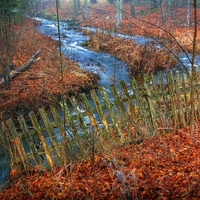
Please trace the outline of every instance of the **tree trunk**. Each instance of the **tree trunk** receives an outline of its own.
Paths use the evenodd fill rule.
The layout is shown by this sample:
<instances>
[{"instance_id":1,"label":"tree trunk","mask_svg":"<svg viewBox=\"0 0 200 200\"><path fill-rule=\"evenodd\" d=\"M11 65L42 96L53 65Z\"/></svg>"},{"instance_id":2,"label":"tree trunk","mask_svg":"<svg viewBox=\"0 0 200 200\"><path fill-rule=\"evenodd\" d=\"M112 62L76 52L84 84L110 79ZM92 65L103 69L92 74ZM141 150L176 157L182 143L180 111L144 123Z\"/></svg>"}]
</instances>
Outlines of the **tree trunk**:
<instances>
[{"instance_id":1,"label":"tree trunk","mask_svg":"<svg viewBox=\"0 0 200 200\"><path fill-rule=\"evenodd\" d=\"M151 9L157 8L157 5L156 0L151 0Z\"/></svg>"},{"instance_id":2,"label":"tree trunk","mask_svg":"<svg viewBox=\"0 0 200 200\"><path fill-rule=\"evenodd\" d=\"M190 20L191 7L190 0L187 0L187 18L186 16L187 21L187 25L190 26L191 23Z\"/></svg>"},{"instance_id":3,"label":"tree trunk","mask_svg":"<svg viewBox=\"0 0 200 200\"><path fill-rule=\"evenodd\" d=\"M72 4L73 8L73 15L77 15L77 1L75 0L73 0L73 4L72 2L73 6Z\"/></svg>"},{"instance_id":4,"label":"tree trunk","mask_svg":"<svg viewBox=\"0 0 200 200\"><path fill-rule=\"evenodd\" d=\"M116 3L116 26L117 28L120 24L120 22L122 18L122 0L117 0Z\"/></svg>"},{"instance_id":5,"label":"tree trunk","mask_svg":"<svg viewBox=\"0 0 200 200\"><path fill-rule=\"evenodd\" d=\"M85 19L89 18L88 17L88 4L87 0L84 0L84 7L85 15Z\"/></svg>"},{"instance_id":6,"label":"tree trunk","mask_svg":"<svg viewBox=\"0 0 200 200\"><path fill-rule=\"evenodd\" d=\"M134 17L135 15L134 2L134 0L131 0L130 3L130 8L131 16Z\"/></svg>"},{"instance_id":7,"label":"tree trunk","mask_svg":"<svg viewBox=\"0 0 200 200\"><path fill-rule=\"evenodd\" d=\"M36 59L36 57L39 53L39 51L37 51L30 59L29 61L19 67L14 70L10 71L10 65L6 72L6 76L4 71L4 79L3 77L0 81L1 84L8 84L8 82L7 82L8 80L10 85L10 81L13 79L22 72L29 68L31 65ZM9 75L7 74L8 72L9 74Z\"/></svg>"},{"instance_id":8,"label":"tree trunk","mask_svg":"<svg viewBox=\"0 0 200 200\"><path fill-rule=\"evenodd\" d=\"M171 0L168 0L167 5L167 10L170 14L171 8L171 4L172 4Z\"/></svg>"},{"instance_id":9,"label":"tree trunk","mask_svg":"<svg viewBox=\"0 0 200 200\"><path fill-rule=\"evenodd\" d=\"M196 47L197 31L197 22L198 24L197 17L197 1L195 0L193 0L194 17L194 27L193 44L193 48L191 64L192 72L191 70L190 85L190 99L191 107L190 120L191 134L195 133L194 132L195 115L195 105L194 88L195 71L194 59L195 61Z\"/></svg>"}]
</instances>

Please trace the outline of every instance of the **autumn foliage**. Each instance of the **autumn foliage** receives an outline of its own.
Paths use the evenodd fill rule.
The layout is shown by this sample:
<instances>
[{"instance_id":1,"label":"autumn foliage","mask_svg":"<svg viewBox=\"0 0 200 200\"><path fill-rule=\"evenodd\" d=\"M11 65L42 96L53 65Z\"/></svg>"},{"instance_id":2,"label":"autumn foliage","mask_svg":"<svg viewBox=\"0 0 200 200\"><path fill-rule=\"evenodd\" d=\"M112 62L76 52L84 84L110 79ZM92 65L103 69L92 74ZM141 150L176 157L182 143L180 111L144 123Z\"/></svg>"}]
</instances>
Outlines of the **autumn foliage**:
<instances>
[{"instance_id":1,"label":"autumn foliage","mask_svg":"<svg viewBox=\"0 0 200 200\"><path fill-rule=\"evenodd\" d=\"M54 166L54 168L48 170L38 165L25 171L20 171L14 170L10 172L9 186L5 189L0 191L0 199L4 200L9 199L28 199L32 200L49 199L85 199L103 199L113 200L124 199L161 199L165 200L170 199L178 199L191 200L200 199L200 175L199 171L200 161L200 152L199 143L200 141L199 122L196 126L195 134L190 135L190 127L188 127L165 134L156 130L153 136L143 138L143 142L139 144L134 144L128 143L123 146L117 142L117 138L107 139L103 140L104 149L100 148L101 145L95 146L91 142L87 155L77 161L69 161L66 166ZM20 105L24 108L34 109L38 105L45 105L51 99L59 97L62 88L60 81L61 81L58 54L56 48L56 42L49 37L42 35L33 29L35 21L27 19L27 23L26 30L24 30L20 40L17 53L13 61L14 68L26 62L35 51L40 50L40 59L31 66L31 68L21 74L12 82L10 91L1 86L0 95L0 109L6 109L13 105ZM154 44L140 46L132 41L118 38L103 33L96 33L91 37L88 48L93 48L97 50L110 52L126 62L128 66L134 65L138 66L138 71L143 70L146 72L155 70L155 59L159 60L158 69L167 65L166 60L170 60L174 62L171 56L161 50L155 49ZM140 19L135 18L131 19L124 18L118 30L124 33L134 34L149 35L146 31L158 38L167 39L171 35L154 25L161 25L158 20L161 10L157 12L153 13L149 11L146 15L140 15ZM92 74L79 69L77 65L65 57L63 58L64 70L64 86L66 96L71 93L82 91L90 85L90 77L94 78ZM114 16L115 10L114 6L101 4L96 11L94 5L90 6L89 19L82 21L86 25L92 25L106 29L113 29L115 22ZM169 20L171 16L167 16L165 26L186 49L190 51L191 37L191 27L183 27L175 21ZM71 16L68 11L68 1L61 1L61 17L63 18ZM140 63L148 56L150 51L153 51L153 56L145 62L151 61L148 67L144 64L141 70ZM181 7L177 12L177 16L181 17L185 11ZM54 12L55 5L47 5L50 12ZM147 9L143 7L136 7L137 10ZM128 4L123 8L128 11ZM169 39L174 44L174 37ZM82 9L78 14L83 16ZM144 23L144 20L153 24ZM135 75L136 71L131 73Z\"/></svg>"},{"instance_id":2,"label":"autumn foliage","mask_svg":"<svg viewBox=\"0 0 200 200\"><path fill-rule=\"evenodd\" d=\"M62 91L59 56L57 49L57 42L48 36L43 35L34 29L38 22L31 19L26 19L24 23L25 23L17 48L17 50L13 60L14 69L27 62L34 53L39 50L38 60L32 64L30 68L23 72L14 79L11 83L11 86L8 90L2 83L0 86L0 110L5 112L4 116L7 118L12 117L12 113L14 113L16 108L19 109L24 109L19 112L27 109L29 110L33 110L40 106L44 106L48 104L52 101L53 102L57 101L61 95ZM78 65L63 55L64 91L67 99L67 97L78 92L83 92L94 87L98 79L98 77L91 73L80 69Z\"/></svg>"},{"instance_id":3,"label":"autumn foliage","mask_svg":"<svg viewBox=\"0 0 200 200\"><path fill-rule=\"evenodd\" d=\"M103 32L95 32L94 34L90 33L90 38L88 42L88 48L98 51L106 52L114 55L118 58L125 62L129 67L131 76L134 76L141 75L141 74L170 68L175 66L176 62L174 56L170 53L164 49L158 49L158 43L150 41L143 45L137 43L130 39L126 39L118 37L112 36L111 34L107 34ZM89 34L88 32L87 30L87 34Z\"/></svg>"},{"instance_id":4,"label":"autumn foliage","mask_svg":"<svg viewBox=\"0 0 200 200\"><path fill-rule=\"evenodd\" d=\"M70 162L65 166L60 167L56 166L51 170L45 170L38 166L32 168L27 172L16 172L11 176L9 188L0 192L0 199L50 199L53 197L56 199L122 199L196 199L200 198L199 182L200 176L198 170L200 163L198 158L200 154L199 144L200 138L198 129L195 135L189 135L190 130L188 127L165 135L156 134L149 138L145 138L143 142L137 145L131 144L126 144L123 148L116 143L105 141L108 150L103 152L99 149L93 160L92 152L87 155L88 159L77 162Z\"/></svg>"}]
</instances>

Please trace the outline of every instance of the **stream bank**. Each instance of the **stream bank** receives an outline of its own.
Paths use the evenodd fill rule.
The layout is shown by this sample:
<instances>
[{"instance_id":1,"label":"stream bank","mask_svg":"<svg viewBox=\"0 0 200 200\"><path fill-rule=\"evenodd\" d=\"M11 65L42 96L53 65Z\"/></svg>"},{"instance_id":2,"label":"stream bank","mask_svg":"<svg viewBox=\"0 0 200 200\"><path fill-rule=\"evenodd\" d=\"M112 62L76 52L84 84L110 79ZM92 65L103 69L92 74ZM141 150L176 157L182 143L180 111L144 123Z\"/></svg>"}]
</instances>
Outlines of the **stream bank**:
<instances>
[{"instance_id":1,"label":"stream bank","mask_svg":"<svg viewBox=\"0 0 200 200\"><path fill-rule=\"evenodd\" d=\"M62 89L61 84L60 63L57 48L57 41L48 36L42 34L35 30L35 26L39 26L38 22L27 17L24 22L24 26L18 45L15 56L13 58L13 70L27 62L34 53L39 50L38 61L34 62L27 70L21 73L15 79L11 81L11 86L8 90L2 83L0 86L0 119L3 121L9 118L16 119L20 115L31 111L36 111L39 107L44 106L44 107L48 106L49 102L56 103L60 98ZM82 69L74 62L65 56L63 56L64 76L64 81L63 79L65 97L67 98L71 95L75 95L81 92L87 92L98 87L98 82L99 78L98 74L95 74L88 70Z\"/></svg>"}]
</instances>

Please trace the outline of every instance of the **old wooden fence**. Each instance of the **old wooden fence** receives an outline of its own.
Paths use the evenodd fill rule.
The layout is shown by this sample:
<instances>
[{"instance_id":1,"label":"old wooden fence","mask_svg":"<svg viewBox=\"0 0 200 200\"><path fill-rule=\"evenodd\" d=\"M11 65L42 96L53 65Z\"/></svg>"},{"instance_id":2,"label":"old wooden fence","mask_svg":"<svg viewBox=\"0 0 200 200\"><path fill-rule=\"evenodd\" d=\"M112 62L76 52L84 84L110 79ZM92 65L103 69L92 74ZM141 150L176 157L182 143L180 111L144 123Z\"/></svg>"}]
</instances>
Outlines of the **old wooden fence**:
<instances>
[{"instance_id":1,"label":"old wooden fence","mask_svg":"<svg viewBox=\"0 0 200 200\"><path fill-rule=\"evenodd\" d=\"M86 94L81 94L78 103L75 98L71 98L71 103L61 103L61 109L50 106L52 112L48 113L42 108L39 109L39 118L32 112L29 113L29 120L25 119L23 115L18 117L19 122L17 127L11 119L7 120L6 123L0 122L0 134L2 143L5 150L7 160L11 169L18 167L26 168L31 165L39 165L44 164L43 159L49 166L53 166L54 163L61 164L65 163L67 159L73 158L77 154L81 155L85 151L86 147L90 142L92 136L102 135L102 138L109 136L111 129L116 131L119 140L122 144L127 140L134 140L137 135L154 134L158 131L163 132L182 127L188 125L189 121L190 106L189 91L189 75L185 75L182 70L174 71L159 72L156 76L152 74L143 75L143 84L139 84L136 78L132 78L130 86L127 86L124 81L120 81L121 90L117 89L115 85L111 85L109 90L103 87L96 91L92 90L90 94L91 98L86 97ZM196 72L195 83L195 101L196 117L200 114L199 79L198 72ZM83 108L83 111L79 109L80 101ZM126 134L123 133L126 129Z\"/></svg>"}]
</instances>

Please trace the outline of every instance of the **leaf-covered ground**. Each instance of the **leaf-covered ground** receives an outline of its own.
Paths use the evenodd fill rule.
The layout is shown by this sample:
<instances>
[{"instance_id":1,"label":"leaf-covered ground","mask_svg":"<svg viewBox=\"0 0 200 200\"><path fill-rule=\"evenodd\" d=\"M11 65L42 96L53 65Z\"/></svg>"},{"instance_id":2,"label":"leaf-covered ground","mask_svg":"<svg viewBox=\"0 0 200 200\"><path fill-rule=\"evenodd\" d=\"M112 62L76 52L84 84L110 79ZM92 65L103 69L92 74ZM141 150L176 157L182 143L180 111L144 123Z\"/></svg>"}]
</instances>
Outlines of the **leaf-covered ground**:
<instances>
[{"instance_id":1,"label":"leaf-covered ground","mask_svg":"<svg viewBox=\"0 0 200 200\"><path fill-rule=\"evenodd\" d=\"M88 42L88 48L98 51L106 52L114 55L125 63L129 66L130 74L132 76L136 76L155 71L172 68L178 63L172 54L164 49L157 48L158 43L152 42L148 42L144 45L140 45L132 40L112 36L111 34L107 34L102 32L90 33L86 33L90 34L90 38Z\"/></svg>"},{"instance_id":2,"label":"leaf-covered ground","mask_svg":"<svg viewBox=\"0 0 200 200\"><path fill-rule=\"evenodd\" d=\"M153 36L154 37L162 42L164 38L168 40L168 45L176 45L177 41L185 50L192 51L193 25L193 11L191 11L191 26L187 25L187 7L171 8L171 13L167 12L167 11L165 6L160 6L152 12L149 5L145 6L139 6L135 5L135 10L136 16L131 18L130 11L130 5L127 3L123 3L123 19L120 25L117 29L116 26L115 10L116 10L114 3L113 5L105 1L100 1L96 4L89 4L88 11L89 16L88 19L84 19L84 15L83 2L81 5L81 9L77 11L77 16L73 16L72 11L72 6L71 2L65 1L61 1L61 7L59 11L59 14L62 19L73 18L77 19L82 21L81 26L93 26L98 27L105 30L117 31L126 34L137 35L141 35L149 37ZM43 4L40 9L43 10L44 8L46 13L55 13L55 2L50 1ZM197 51L200 52L200 36L198 33L197 40ZM200 12L198 7L197 16L197 21L200 21ZM200 32L200 26L197 24L197 31Z\"/></svg>"},{"instance_id":3,"label":"leaf-covered ground","mask_svg":"<svg viewBox=\"0 0 200 200\"><path fill-rule=\"evenodd\" d=\"M200 178L199 168L200 164L200 150L199 145L200 141L199 130L199 124L197 124L195 134L191 136L189 127L170 133L164 135L157 133L149 138L144 138L143 142L137 145L131 144L127 144L123 147L117 144L115 141L105 140L103 145L107 148L103 150L99 149L95 154L94 159L92 153L86 155L87 159L83 159L78 162L70 162L64 167L56 167L52 170L46 170L39 166L24 172L18 172L12 171L10 178L10 186L6 189L0 191L0 199L85 199L156 199L180 199L191 200L200 199L200 186L199 182ZM28 78L29 74L27 73L17 78L13 82L16 88L18 83L17 79L21 79L20 86L22 90L18 92L22 99L26 100L32 95L39 91L42 96L43 88L50 90L60 90L56 84L46 88L44 84L50 85L52 77L58 76L58 82L61 77L52 69L54 61L54 56L58 56L55 49L55 42L48 37L34 32L37 35L47 41L45 48L39 48L44 54L40 54L41 59L32 66L40 67L41 72L50 74L49 78L32 80L30 79L33 94L23 85L30 85L23 78ZM124 19L122 22L121 31L126 33L147 35L142 29L146 29L156 36L166 38L167 36L164 31L156 28L141 21L141 19L156 22L159 26L158 13L153 13L149 12L145 15L140 15L140 19ZM115 8L111 4L110 6L102 4L98 9L90 8L89 12L90 18L83 23L86 25L93 25L101 27L113 29L115 22L114 16ZM192 27L183 27L178 24L178 20L166 25L186 48L190 49L192 33ZM66 6L61 9L61 13L62 18L71 16L71 11ZM37 46L28 55L24 54L22 62L15 60L20 64L27 60L34 52L38 50ZM186 12L182 8L175 13L182 19ZM30 68L30 75L35 77L36 70ZM38 41L31 43L30 39L31 46L40 45ZM13 89L13 99L17 100L15 90ZM50 12L55 10L55 6L48 7ZM66 1L61 1L61 6L67 5ZM48 62L49 70L48 72L44 66ZM80 80L86 80L82 74L80 74ZM41 87L33 84L35 80ZM136 7L137 10L147 8ZM11 96L7 96L7 100L12 99ZM72 69L72 73L76 74L78 70L75 73ZM90 7L95 7L95 5L90 5ZM72 84L69 88L73 89ZM52 44L51 48L48 44ZM74 83L72 79L71 83ZM6 101L0 102L5 103Z\"/></svg>"},{"instance_id":4,"label":"leaf-covered ground","mask_svg":"<svg viewBox=\"0 0 200 200\"><path fill-rule=\"evenodd\" d=\"M176 8L172 7L169 13L164 6L158 6L158 9L151 10L149 6L139 6L135 5L135 16L131 18L130 11L130 5L127 3L123 3L123 19L118 27L116 27L116 9L114 4L112 5L105 1L100 1L96 4L89 4L88 9L89 16L87 20L84 17L84 13L83 4L81 4L81 9L76 11L78 15L74 16L72 10L72 4L65 1L61 1L61 8L59 11L60 18L64 20L69 19L76 19L75 23L80 22L80 26L93 26L102 29L92 35L90 31L83 30L86 34L90 34L90 39L88 42L88 48L109 53L114 55L125 62L130 67L130 75L135 76L145 73L175 67L178 62L176 55L180 52L192 51L193 23L193 14L191 11L191 25L187 26L186 9L185 7ZM126 38L112 37L110 34L106 35L105 31L117 32L130 35L140 35L155 39L152 42L149 42L145 45L140 45ZM55 2L51 2L42 5L40 14L42 13L48 17L55 17ZM200 47L198 44L200 40L199 35L197 37L197 52L200 52ZM158 44L162 46L162 50L157 48ZM198 21L200 18L200 12L198 12ZM199 30L199 26L196 28Z\"/></svg>"},{"instance_id":5,"label":"leaf-covered ground","mask_svg":"<svg viewBox=\"0 0 200 200\"><path fill-rule=\"evenodd\" d=\"M104 146L107 146L107 150L100 153L96 154L94 160L92 154L87 155L88 159L77 162L69 162L66 167L56 167L52 170L44 170L38 166L25 173L12 172L10 187L0 192L0 199L78 199L111 199L115 200L120 199L179 199L192 200L200 198L200 174L199 170L200 162L200 150L199 146L200 140L199 130L197 129L195 135L190 135L190 128L185 128L165 135L157 134L149 138L144 139L143 143L136 145L132 144L128 144L123 147L117 145L109 141L105 142Z\"/></svg>"},{"instance_id":6,"label":"leaf-covered ground","mask_svg":"<svg viewBox=\"0 0 200 200\"><path fill-rule=\"evenodd\" d=\"M57 42L49 37L43 35L36 31L34 26L38 23L30 19L26 19L24 27L21 34L16 53L13 60L14 69L27 62L34 53L39 50L38 60L33 63L30 68L26 70L19 75L13 80L11 82L11 86L8 90L2 83L0 86L0 111L5 114L1 114L7 118L12 116L16 109L18 109L20 115L25 110L33 110L40 106L44 106L50 102L48 101L57 101L57 97L59 99L62 89L59 56L57 49ZM64 93L66 97L81 91L85 91L92 88L95 84L97 78L92 73L81 70L77 64L73 62L69 59L63 55L62 63L63 61L63 71Z\"/></svg>"}]
</instances>

